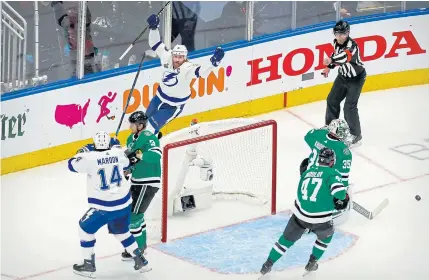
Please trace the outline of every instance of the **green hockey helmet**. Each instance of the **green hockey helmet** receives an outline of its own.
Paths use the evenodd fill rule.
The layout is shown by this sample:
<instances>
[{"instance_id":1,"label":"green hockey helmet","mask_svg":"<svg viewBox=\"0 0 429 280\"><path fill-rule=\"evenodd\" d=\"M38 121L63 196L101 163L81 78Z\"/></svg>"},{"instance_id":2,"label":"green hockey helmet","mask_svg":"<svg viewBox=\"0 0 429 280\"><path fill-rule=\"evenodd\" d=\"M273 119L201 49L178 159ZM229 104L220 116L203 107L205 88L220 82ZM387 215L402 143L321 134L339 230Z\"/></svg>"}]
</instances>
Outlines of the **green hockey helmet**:
<instances>
[{"instance_id":1,"label":"green hockey helmet","mask_svg":"<svg viewBox=\"0 0 429 280\"><path fill-rule=\"evenodd\" d=\"M339 139L343 141L347 139L349 137L350 133L349 127L346 121L342 119L335 119L331 121L332 122L328 125L328 129L330 133Z\"/></svg>"}]
</instances>

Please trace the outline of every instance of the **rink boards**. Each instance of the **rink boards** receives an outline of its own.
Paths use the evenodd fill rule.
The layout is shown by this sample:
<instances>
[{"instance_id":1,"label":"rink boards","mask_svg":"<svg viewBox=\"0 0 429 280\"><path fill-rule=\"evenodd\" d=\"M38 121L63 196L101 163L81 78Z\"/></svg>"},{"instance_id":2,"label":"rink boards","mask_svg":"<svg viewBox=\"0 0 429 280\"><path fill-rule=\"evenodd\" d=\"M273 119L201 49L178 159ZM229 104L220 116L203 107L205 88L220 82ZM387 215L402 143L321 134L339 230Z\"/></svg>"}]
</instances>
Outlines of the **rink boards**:
<instances>
[{"instance_id":1,"label":"rink boards","mask_svg":"<svg viewBox=\"0 0 429 280\"><path fill-rule=\"evenodd\" d=\"M101 130L113 133L117 128L127 97L132 94L132 99L126 114L145 109L156 92L157 84L163 75L158 60L146 62L134 91L130 91L137 67L131 66L95 74L82 80L65 81L2 95L2 149L1 174L13 172L66 159L74 154L77 149L88 142L95 132ZM181 116L165 127L164 132L169 133L188 126L191 119L197 117L201 122L234 117L245 117L320 100L326 98L337 72L333 70L327 79L321 76L323 58L332 52L332 22L264 36L249 42L241 41L224 45L225 55L220 66L206 77L193 80L190 85L191 97ZM351 20L351 35L358 43L361 49L360 55L368 74L363 92L429 83L429 38L425 27L429 21L429 10L422 10L404 13L400 12ZM191 56L191 61L202 64L208 63L214 48L194 52ZM122 125L119 139L123 141L128 133L127 115Z\"/></svg>"}]
</instances>

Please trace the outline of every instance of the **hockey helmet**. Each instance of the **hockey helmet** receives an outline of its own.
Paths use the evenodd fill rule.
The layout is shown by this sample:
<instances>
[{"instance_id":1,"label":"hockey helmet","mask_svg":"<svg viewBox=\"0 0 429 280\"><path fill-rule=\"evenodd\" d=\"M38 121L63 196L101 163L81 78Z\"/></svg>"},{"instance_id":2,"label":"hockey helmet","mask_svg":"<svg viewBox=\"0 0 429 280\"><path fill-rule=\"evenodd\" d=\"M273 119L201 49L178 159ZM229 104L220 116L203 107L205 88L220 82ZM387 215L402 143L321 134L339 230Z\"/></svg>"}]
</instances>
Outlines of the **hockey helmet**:
<instances>
[{"instance_id":1,"label":"hockey helmet","mask_svg":"<svg viewBox=\"0 0 429 280\"><path fill-rule=\"evenodd\" d=\"M335 162L335 155L334 151L328 148L322 148L319 153L319 156L318 161L319 165L333 166L333 165Z\"/></svg>"},{"instance_id":2,"label":"hockey helmet","mask_svg":"<svg viewBox=\"0 0 429 280\"><path fill-rule=\"evenodd\" d=\"M188 50L187 49L185 45L176 45L172 50L172 55L180 55L184 56L185 60L187 59Z\"/></svg>"},{"instance_id":3,"label":"hockey helmet","mask_svg":"<svg viewBox=\"0 0 429 280\"><path fill-rule=\"evenodd\" d=\"M333 33L336 34L345 34L349 32L350 32L350 26L348 22L343 20L339 20L335 25L333 29Z\"/></svg>"},{"instance_id":4,"label":"hockey helmet","mask_svg":"<svg viewBox=\"0 0 429 280\"><path fill-rule=\"evenodd\" d=\"M350 135L349 127L346 121L342 119L334 119L336 120L332 120L330 124L328 125L328 129L330 133L339 139L343 141Z\"/></svg>"},{"instance_id":5,"label":"hockey helmet","mask_svg":"<svg viewBox=\"0 0 429 280\"><path fill-rule=\"evenodd\" d=\"M148 118L146 114L142 111L137 111L133 113L132 113L129 118L129 123L142 124L145 126L146 126Z\"/></svg>"},{"instance_id":6,"label":"hockey helmet","mask_svg":"<svg viewBox=\"0 0 429 280\"><path fill-rule=\"evenodd\" d=\"M143 111L135 111L135 112L131 114L131 115L128 119L129 123L131 123L142 124L146 126L147 120L148 119L146 115Z\"/></svg>"},{"instance_id":7,"label":"hockey helmet","mask_svg":"<svg viewBox=\"0 0 429 280\"><path fill-rule=\"evenodd\" d=\"M111 139L108 133L104 132L105 131L100 131L95 134L93 138L94 145L96 150L105 150L110 148L110 145Z\"/></svg>"}]
</instances>

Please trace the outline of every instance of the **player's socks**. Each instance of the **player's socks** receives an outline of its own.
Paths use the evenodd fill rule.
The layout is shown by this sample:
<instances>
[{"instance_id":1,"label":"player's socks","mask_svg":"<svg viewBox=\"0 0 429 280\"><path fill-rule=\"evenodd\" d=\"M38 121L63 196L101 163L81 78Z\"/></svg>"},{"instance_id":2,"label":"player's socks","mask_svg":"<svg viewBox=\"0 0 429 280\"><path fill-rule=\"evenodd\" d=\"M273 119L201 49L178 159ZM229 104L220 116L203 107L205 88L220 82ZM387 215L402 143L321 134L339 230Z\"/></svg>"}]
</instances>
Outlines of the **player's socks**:
<instances>
[{"instance_id":1,"label":"player's socks","mask_svg":"<svg viewBox=\"0 0 429 280\"><path fill-rule=\"evenodd\" d=\"M131 217L130 231L131 233L134 237L135 238L139 248L143 250L146 248L146 241L147 237L146 232L146 224L144 220L144 215L145 214L142 213L138 214L132 214Z\"/></svg>"},{"instance_id":2,"label":"player's socks","mask_svg":"<svg viewBox=\"0 0 429 280\"><path fill-rule=\"evenodd\" d=\"M288 248L289 248L295 243L285 239L283 234L275 244L271 250L268 258L274 263L280 259L286 252Z\"/></svg>"},{"instance_id":3,"label":"player's socks","mask_svg":"<svg viewBox=\"0 0 429 280\"><path fill-rule=\"evenodd\" d=\"M326 250L333 237L333 235L331 235L331 236L325 239L321 240L317 239L315 242L315 244L312 251L312 255L318 260L320 259Z\"/></svg>"}]
</instances>

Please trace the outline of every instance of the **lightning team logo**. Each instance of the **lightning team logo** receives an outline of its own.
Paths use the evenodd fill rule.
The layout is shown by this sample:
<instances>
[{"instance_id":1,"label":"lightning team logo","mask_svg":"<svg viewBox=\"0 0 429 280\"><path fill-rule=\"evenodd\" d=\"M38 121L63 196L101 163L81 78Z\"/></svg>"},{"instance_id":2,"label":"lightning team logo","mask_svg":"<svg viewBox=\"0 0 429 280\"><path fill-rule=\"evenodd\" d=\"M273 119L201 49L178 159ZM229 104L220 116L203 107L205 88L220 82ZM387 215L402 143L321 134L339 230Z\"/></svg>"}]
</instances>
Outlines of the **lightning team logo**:
<instances>
[{"instance_id":1,"label":"lightning team logo","mask_svg":"<svg viewBox=\"0 0 429 280\"><path fill-rule=\"evenodd\" d=\"M163 81L164 85L170 87L174 86L178 84L178 79L177 77L178 73L170 72L164 72Z\"/></svg>"}]
</instances>

